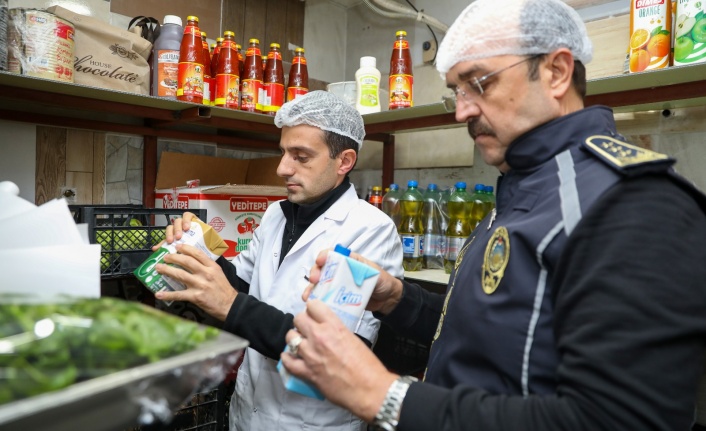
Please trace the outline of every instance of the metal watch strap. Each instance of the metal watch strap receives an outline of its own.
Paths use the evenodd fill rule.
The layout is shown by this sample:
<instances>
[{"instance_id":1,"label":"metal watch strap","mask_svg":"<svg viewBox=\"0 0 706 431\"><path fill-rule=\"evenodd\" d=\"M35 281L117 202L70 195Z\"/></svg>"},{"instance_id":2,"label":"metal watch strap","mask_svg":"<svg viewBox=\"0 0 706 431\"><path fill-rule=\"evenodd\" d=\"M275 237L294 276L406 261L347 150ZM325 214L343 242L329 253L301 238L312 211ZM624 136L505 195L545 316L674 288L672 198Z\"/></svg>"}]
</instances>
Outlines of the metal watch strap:
<instances>
[{"instance_id":1,"label":"metal watch strap","mask_svg":"<svg viewBox=\"0 0 706 431\"><path fill-rule=\"evenodd\" d=\"M372 425L374 430L389 431L395 431L398 424L398 420L403 400L411 383L418 381L417 378L410 376L399 376L391 385Z\"/></svg>"}]
</instances>

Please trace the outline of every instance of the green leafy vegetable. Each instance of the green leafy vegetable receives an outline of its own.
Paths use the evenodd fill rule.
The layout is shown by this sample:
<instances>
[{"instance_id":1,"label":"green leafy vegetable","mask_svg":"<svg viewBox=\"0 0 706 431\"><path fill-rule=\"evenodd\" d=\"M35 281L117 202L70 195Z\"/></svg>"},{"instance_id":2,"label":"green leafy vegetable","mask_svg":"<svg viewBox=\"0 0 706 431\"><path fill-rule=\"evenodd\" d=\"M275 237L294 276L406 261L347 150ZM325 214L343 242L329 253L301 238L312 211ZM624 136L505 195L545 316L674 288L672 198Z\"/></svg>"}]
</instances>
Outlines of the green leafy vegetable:
<instances>
[{"instance_id":1,"label":"green leafy vegetable","mask_svg":"<svg viewBox=\"0 0 706 431\"><path fill-rule=\"evenodd\" d=\"M193 322L135 303L112 298L86 299L56 304L0 303L0 404L59 389L78 382L143 364L153 362L194 349L200 343L216 337L218 332L217 328L200 326Z\"/></svg>"}]
</instances>

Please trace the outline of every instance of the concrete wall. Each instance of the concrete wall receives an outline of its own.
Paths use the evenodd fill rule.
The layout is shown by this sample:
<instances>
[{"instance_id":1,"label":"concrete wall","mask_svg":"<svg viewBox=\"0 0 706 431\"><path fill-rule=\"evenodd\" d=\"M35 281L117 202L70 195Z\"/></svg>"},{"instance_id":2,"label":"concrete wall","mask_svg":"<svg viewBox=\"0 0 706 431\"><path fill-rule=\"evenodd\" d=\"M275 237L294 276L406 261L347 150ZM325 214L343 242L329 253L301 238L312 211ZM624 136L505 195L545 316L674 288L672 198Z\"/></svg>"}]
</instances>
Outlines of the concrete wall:
<instances>
[{"instance_id":1,"label":"concrete wall","mask_svg":"<svg viewBox=\"0 0 706 431\"><path fill-rule=\"evenodd\" d=\"M31 202L35 201L36 144L36 125L4 121L0 120L0 131L2 131L2 138L0 142L0 181L11 181L18 185L21 197Z\"/></svg>"}]
</instances>

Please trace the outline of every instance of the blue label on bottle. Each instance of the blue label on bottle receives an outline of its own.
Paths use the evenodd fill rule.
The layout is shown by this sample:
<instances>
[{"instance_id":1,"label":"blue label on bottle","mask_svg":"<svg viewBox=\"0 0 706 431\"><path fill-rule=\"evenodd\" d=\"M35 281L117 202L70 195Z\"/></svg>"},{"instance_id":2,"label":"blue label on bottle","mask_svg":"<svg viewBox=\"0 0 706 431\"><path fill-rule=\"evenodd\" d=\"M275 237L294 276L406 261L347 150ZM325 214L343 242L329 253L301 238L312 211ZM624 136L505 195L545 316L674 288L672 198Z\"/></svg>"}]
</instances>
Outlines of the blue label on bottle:
<instances>
[{"instance_id":1,"label":"blue label on bottle","mask_svg":"<svg viewBox=\"0 0 706 431\"><path fill-rule=\"evenodd\" d=\"M403 258L416 258L421 256L421 235L415 235L408 234L404 235L400 235L401 240L403 249Z\"/></svg>"}]
</instances>

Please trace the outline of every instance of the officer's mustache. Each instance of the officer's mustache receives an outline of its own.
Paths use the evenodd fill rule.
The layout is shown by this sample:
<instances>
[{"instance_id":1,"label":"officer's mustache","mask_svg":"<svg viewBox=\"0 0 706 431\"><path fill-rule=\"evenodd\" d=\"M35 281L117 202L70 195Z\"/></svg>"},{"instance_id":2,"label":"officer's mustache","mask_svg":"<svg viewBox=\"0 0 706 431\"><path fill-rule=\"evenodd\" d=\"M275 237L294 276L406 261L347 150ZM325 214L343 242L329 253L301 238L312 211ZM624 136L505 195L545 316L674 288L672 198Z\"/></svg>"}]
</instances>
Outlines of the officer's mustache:
<instances>
[{"instance_id":1,"label":"officer's mustache","mask_svg":"<svg viewBox=\"0 0 706 431\"><path fill-rule=\"evenodd\" d=\"M483 123L477 118L471 120L467 122L467 127L469 135L475 140L478 135L486 135L496 137L495 133L491 127Z\"/></svg>"}]
</instances>

